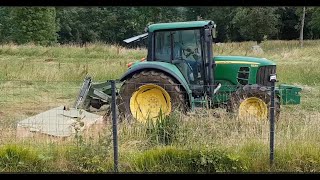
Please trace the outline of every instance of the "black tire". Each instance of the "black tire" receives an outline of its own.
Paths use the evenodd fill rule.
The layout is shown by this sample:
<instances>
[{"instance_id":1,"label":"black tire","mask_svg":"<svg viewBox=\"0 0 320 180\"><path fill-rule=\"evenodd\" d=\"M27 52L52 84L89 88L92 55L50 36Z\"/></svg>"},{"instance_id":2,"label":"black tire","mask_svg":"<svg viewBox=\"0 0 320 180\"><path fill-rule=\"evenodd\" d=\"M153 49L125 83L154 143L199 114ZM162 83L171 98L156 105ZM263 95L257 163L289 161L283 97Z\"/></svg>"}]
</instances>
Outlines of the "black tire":
<instances>
[{"instance_id":1,"label":"black tire","mask_svg":"<svg viewBox=\"0 0 320 180\"><path fill-rule=\"evenodd\" d=\"M246 99L250 97L256 97L264 101L267 105L268 111L267 118L269 118L270 110L270 103L271 105L270 96L271 96L270 92L265 86L261 86L256 84L252 85L246 85L241 88L240 88L235 92L231 94L230 100L227 109L230 112L235 113L237 116L240 104ZM279 97L275 97L275 119L279 121L280 113L280 102Z\"/></svg>"},{"instance_id":2,"label":"black tire","mask_svg":"<svg viewBox=\"0 0 320 180\"><path fill-rule=\"evenodd\" d=\"M90 97L88 98L84 101L82 105L82 109L84 109L86 111L91 112L91 108L90 110L91 107L96 109L97 110L101 109L102 106L106 104L108 104L99 99L94 99Z\"/></svg>"},{"instance_id":3,"label":"black tire","mask_svg":"<svg viewBox=\"0 0 320 180\"><path fill-rule=\"evenodd\" d=\"M171 112L175 110L180 110L185 111L187 106L186 107L187 102L185 96L185 92L181 86L181 85L177 84L174 79L164 73L153 70L145 70L135 74L130 78L126 80L122 86L121 86L117 102L119 110L121 117L130 120L133 118L130 108L130 99L133 93L141 86L145 84L155 84L163 88L170 95L171 99Z\"/></svg>"},{"instance_id":4,"label":"black tire","mask_svg":"<svg viewBox=\"0 0 320 180\"><path fill-rule=\"evenodd\" d=\"M106 112L103 116L103 118L104 122L112 124L113 122L113 118L112 120L113 116L111 106L112 106L110 102L109 106L107 106L106 111ZM116 118L119 122L120 117L121 118L118 107L117 105L115 109L116 113Z\"/></svg>"}]
</instances>

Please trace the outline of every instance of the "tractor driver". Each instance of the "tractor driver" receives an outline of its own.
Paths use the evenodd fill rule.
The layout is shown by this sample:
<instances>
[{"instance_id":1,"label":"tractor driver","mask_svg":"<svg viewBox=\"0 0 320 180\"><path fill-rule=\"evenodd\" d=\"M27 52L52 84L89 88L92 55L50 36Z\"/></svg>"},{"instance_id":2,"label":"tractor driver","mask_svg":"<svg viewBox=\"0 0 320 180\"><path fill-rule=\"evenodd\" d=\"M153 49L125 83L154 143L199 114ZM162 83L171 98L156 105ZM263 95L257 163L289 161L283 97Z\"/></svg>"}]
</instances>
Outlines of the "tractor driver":
<instances>
[{"instance_id":1,"label":"tractor driver","mask_svg":"<svg viewBox=\"0 0 320 180\"><path fill-rule=\"evenodd\" d=\"M192 84L197 84L197 79L199 79L201 75L199 73L199 67L201 64L200 45L200 32L197 30L184 30L180 31L176 31L174 35L174 58L178 60L183 60L185 65L185 66L181 67L182 71L186 74L187 74L189 82Z\"/></svg>"}]
</instances>

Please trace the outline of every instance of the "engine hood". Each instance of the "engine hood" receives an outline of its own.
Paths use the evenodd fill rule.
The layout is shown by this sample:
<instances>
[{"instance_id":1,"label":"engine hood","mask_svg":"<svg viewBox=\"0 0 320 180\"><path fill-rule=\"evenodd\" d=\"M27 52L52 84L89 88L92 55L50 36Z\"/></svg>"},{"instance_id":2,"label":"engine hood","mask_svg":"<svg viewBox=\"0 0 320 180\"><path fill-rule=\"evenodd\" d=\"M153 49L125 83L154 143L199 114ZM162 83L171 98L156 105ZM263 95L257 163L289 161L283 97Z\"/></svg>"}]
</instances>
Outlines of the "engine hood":
<instances>
[{"instance_id":1,"label":"engine hood","mask_svg":"<svg viewBox=\"0 0 320 180\"><path fill-rule=\"evenodd\" d=\"M214 59L216 62L216 64L252 64L260 66L271 65L276 65L276 63L272 61L265 58L248 57L246 56L215 56Z\"/></svg>"}]
</instances>

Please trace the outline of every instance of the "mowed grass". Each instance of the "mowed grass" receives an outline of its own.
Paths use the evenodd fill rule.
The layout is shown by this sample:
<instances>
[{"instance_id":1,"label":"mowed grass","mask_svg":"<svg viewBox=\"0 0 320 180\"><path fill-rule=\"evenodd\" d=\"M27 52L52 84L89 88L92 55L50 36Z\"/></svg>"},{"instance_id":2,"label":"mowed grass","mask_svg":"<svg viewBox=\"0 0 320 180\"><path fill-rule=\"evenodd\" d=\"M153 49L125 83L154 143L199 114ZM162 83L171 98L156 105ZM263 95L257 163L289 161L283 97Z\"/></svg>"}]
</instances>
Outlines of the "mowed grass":
<instances>
[{"instance_id":1,"label":"mowed grass","mask_svg":"<svg viewBox=\"0 0 320 180\"><path fill-rule=\"evenodd\" d=\"M124 172L251 172L316 172L320 171L319 147L320 93L320 59L320 41L305 41L304 47L300 47L297 41L266 41L261 44L264 53L256 53L251 49L255 42L227 43L214 46L214 55L237 55L267 58L277 63L277 73L280 83L293 84L302 88L300 105L288 106L282 106L280 118L276 125L276 137L275 166L269 167L269 123L265 121L244 121L232 118L223 109L206 110L189 115L176 115L174 123L152 126L137 124L119 124L119 160L120 170ZM15 126L18 121L57 106L65 105L72 106L79 92L80 87L85 76L90 75L94 81L102 81L119 78L127 69L126 63L139 60L147 55L146 49L128 49L120 46L100 44L90 44L85 47L70 45L47 47L28 45L20 46L8 44L0 46L0 118L1 128L0 139L1 144L15 144L0 147L0 170L13 172L20 171L61 171L100 172L113 171L111 126L109 122L102 133L88 141L81 140L56 142L52 144L47 141L39 142L32 139L24 141L15 138ZM163 137L168 131L170 135L170 142L163 143ZM213 116L214 112L221 117ZM1 157L11 157L6 159Z\"/></svg>"}]
</instances>

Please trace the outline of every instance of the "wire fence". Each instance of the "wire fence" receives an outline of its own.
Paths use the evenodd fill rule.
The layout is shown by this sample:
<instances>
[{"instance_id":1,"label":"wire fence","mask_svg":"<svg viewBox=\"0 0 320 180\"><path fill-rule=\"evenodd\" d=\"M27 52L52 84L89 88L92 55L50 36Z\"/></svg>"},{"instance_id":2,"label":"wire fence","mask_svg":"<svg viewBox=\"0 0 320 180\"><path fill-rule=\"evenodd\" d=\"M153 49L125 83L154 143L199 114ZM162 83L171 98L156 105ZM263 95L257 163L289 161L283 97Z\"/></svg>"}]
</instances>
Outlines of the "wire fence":
<instances>
[{"instance_id":1,"label":"wire fence","mask_svg":"<svg viewBox=\"0 0 320 180\"><path fill-rule=\"evenodd\" d=\"M59 147L79 147L74 159L78 164L74 168L79 171L91 171L95 160L99 155L99 161L112 161L113 168L100 169L103 171L141 171L145 170L128 166L126 160L133 153L141 153L156 147L172 146L187 150L216 147L230 149L240 152L241 147L251 143L259 145L246 151L252 157L263 156L270 161L271 165L277 162L277 147L287 147L292 141L316 144L320 142L319 111L317 103L311 100L319 95L319 89L302 88L300 105L282 105L276 96L272 96L272 87L253 86L248 89L231 86L212 87L217 90L213 98L206 95L207 90L211 87L190 86L193 90L188 92L185 85L174 83L170 81L163 83L167 78L161 75L155 75L152 83L138 83L138 79L143 80L150 76L146 74L141 77L133 77L123 84L116 81L102 82L103 86L93 83L90 87L98 91L91 90L81 101L82 105L78 107L75 106L83 81L32 81L4 80L0 81L0 140L1 146L14 143L50 149L53 144ZM245 100L251 97L257 97L258 99ZM275 114L271 114L273 109ZM79 149L84 152L79 153Z\"/></svg>"}]
</instances>

